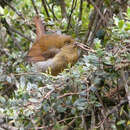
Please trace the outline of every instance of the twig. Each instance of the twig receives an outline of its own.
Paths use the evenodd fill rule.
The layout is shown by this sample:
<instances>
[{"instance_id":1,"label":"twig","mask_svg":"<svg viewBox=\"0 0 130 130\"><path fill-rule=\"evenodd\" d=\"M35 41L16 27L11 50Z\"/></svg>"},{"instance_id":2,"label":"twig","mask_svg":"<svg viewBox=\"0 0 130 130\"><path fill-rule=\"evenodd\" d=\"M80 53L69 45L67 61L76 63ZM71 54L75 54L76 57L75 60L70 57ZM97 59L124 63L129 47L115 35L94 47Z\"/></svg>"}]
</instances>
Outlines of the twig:
<instances>
[{"instance_id":1,"label":"twig","mask_svg":"<svg viewBox=\"0 0 130 130\"><path fill-rule=\"evenodd\" d=\"M64 95L58 96L58 99L63 98L67 96L78 95L80 95L80 93L85 92L89 92L91 89L91 87L87 89L78 93L65 93Z\"/></svg>"},{"instance_id":2,"label":"twig","mask_svg":"<svg viewBox=\"0 0 130 130\"><path fill-rule=\"evenodd\" d=\"M53 89L49 91L43 98L44 99L48 99L51 94L51 93L55 91L55 89Z\"/></svg>"},{"instance_id":3,"label":"twig","mask_svg":"<svg viewBox=\"0 0 130 130\"><path fill-rule=\"evenodd\" d=\"M24 52L21 46L17 41L17 40L14 35L14 34L11 35L13 42L18 49L23 52ZM11 32L10 31L10 33L11 33Z\"/></svg>"},{"instance_id":4,"label":"twig","mask_svg":"<svg viewBox=\"0 0 130 130\"><path fill-rule=\"evenodd\" d=\"M78 93L65 93L64 95L58 96L58 99L63 98L67 96L78 95L80 94Z\"/></svg>"},{"instance_id":5,"label":"twig","mask_svg":"<svg viewBox=\"0 0 130 130\"><path fill-rule=\"evenodd\" d=\"M107 23L107 22L105 18L98 7L97 6L92 0L90 0L91 4L93 5L100 16L103 21L105 21L106 25Z\"/></svg>"},{"instance_id":6,"label":"twig","mask_svg":"<svg viewBox=\"0 0 130 130\"><path fill-rule=\"evenodd\" d=\"M59 1L61 10L62 18L66 18L67 19L66 4L64 0L61 0Z\"/></svg>"},{"instance_id":7,"label":"twig","mask_svg":"<svg viewBox=\"0 0 130 130\"><path fill-rule=\"evenodd\" d=\"M89 51L95 53L95 51L93 49L86 45L82 43L76 42L74 45L81 48L82 49L86 51Z\"/></svg>"},{"instance_id":8,"label":"twig","mask_svg":"<svg viewBox=\"0 0 130 130\"><path fill-rule=\"evenodd\" d=\"M74 116L76 117L71 117L58 121L58 123L60 123L64 122L68 120L79 118L81 118L81 116Z\"/></svg>"},{"instance_id":9,"label":"twig","mask_svg":"<svg viewBox=\"0 0 130 130\"><path fill-rule=\"evenodd\" d=\"M96 13L92 27L93 27L91 31L92 32L91 35L90 34L88 38L90 39L86 39L89 41L87 41L90 47L91 46L93 45L93 41L96 34L98 30L102 24L102 19L100 19L99 15L96 10L97 9L94 9ZM103 4L103 1L99 0L96 2L96 5L99 7L97 8L101 8Z\"/></svg>"},{"instance_id":10,"label":"twig","mask_svg":"<svg viewBox=\"0 0 130 130\"><path fill-rule=\"evenodd\" d=\"M78 21L80 21L82 19L82 15L83 5L83 0L80 0L80 4L79 13Z\"/></svg>"},{"instance_id":11,"label":"twig","mask_svg":"<svg viewBox=\"0 0 130 130\"><path fill-rule=\"evenodd\" d=\"M17 130L19 129L8 124L1 124L1 127L5 129L12 130Z\"/></svg>"},{"instance_id":12,"label":"twig","mask_svg":"<svg viewBox=\"0 0 130 130\"><path fill-rule=\"evenodd\" d=\"M15 9L10 3L5 0L2 1L9 6L15 13L16 11L16 14L22 18L24 21L25 19L22 14Z\"/></svg>"},{"instance_id":13,"label":"twig","mask_svg":"<svg viewBox=\"0 0 130 130\"><path fill-rule=\"evenodd\" d=\"M78 18L78 22L75 28L76 35L78 38L80 31L79 32L80 29L80 25L81 27L80 21L82 20L82 16L83 6L83 0L80 0L80 4Z\"/></svg>"},{"instance_id":14,"label":"twig","mask_svg":"<svg viewBox=\"0 0 130 130\"><path fill-rule=\"evenodd\" d=\"M125 73L122 67L121 71L121 75L124 83L124 86L126 93L129 105L130 108L130 86L129 88L125 75Z\"/></svg>"},{"instance_id":15,"label":"twig","mask_svg":"<svg viewBox=\"0 0 130 130\"><path fill-rule=\"evenodd\" d=\"M127 102L129 101L126 99L123 100L121 100L119 104L114 107L106 116L106 118L104 118L100 123L99 121L98 126L94 127L96 128L100 128L99 127L104 124L105 120L113 113L119 110L120 107Z\"/></svg>"},{"instance_id":16,"label":"twig","mask_svg":"<svg viewBox=\"0 0 130 130\"><path fill-rule=\"evenodd\" d=\"M67 126L65 126L63 130L70 130L68 129L72 128L72 126L74 123L76 119L73 119L72 121L67 124Z\"/></svg>"},{"instance_id":17,"label":"twig","mask_svg":"<svg viewBox=\"0 0 130 130\"><path fill-rule=\"evenodd\" d=\"M72 14L75 8L76 8L77 0L73 0L72 3L71 10L68 22L67 31L68 31L70 26Z\"/></svg>"},{"instance_id":18,"label":"twig","mask_svg":"<svg viewBox=\"0 0 130 130\"><path fill-rule=\"evenodd\" d=\"M91 115L91 130L94 130L95 123L96 121L95 122L95 117L94 110L92 108Z\"/></svg>"},{"instance_id":19,"label":"twig","mask_svg":"<svg viewBox=\"0 0 130 130\"><path fill-rule=\"evenodd\" d=\"M96 25L94 26L96 26L91 36L90 42L89 46L92 46L95 35L99 29L101 24L102 24L102 20L100 18L99 22L97 19L98 23L96 23Z\"/></svg>"},{"instance_id":20,"label":"twig","mask_svg":"<svg viewBox=\"0 0 130 130\"><path fill-rule=\"evenodd\" d=\"M86 44L87 41L89 43L90 41L90 45L93 41L92 40L94 35L95 37L95 35L94 31L97 25L99 18L99 16L95 8L93 12L91 15L92 18L90 19L88 27L88 30L85 36L85 38L83 42L84 43ZM96 5L100 8L103 2L104 1L98 0L96 1ZM93 33L94 33L94 34L93 35Z\"/></svg>"},{"instance_id":21,"label":"twig","mask_svg":"<svg viewBox=\"0 0 130 130\"><path fill-rule=\"evenodd\" d=\"M32 39L26 36L22 33L16 30L10 26L9 25L9 30L14 32L18 34L23 37L29 41L34 42Z\"/></svg>"},{"instance_id":22,"label":"twig","mask_svg":"<svg viewBox=\"0 0 130 130\"><path fill-rule=\"evenodd\" d=\"M48 18L50 17L46 4L46 1L44 0L42 0L42 4L44 8Z\"/></svg>"},{"instance_id":23,"label":"twig","mask_svg":"<svg viewBox=\"0 0 130 130\"><path fill-rule=\"evenodd\" d=\"M55 20L58 20L53 10L53 6L52 5L52 10L50 7L47 1L45 0L47 6L51 12Z\"/></svg>"},{"instance_id":24,"label":"twig","mask_svg":"<svg viewBox=\"0 0 130 130\"><path fill-rule=\"evenodd\" d=\"M12 33L13 32L14 32L18 34L28 40L32 42L34 41L30 38L26 36L22 33L16 30L10 26L5 18L4 18L2 23L7 30L7 32L10 36Z\"/></svg>"},{"instance_id":25,"label":"twig","mask_svg":"<svg viewBox=\"0 0 130 130\"><path fill-rule=\"evenodd\" d=\"M34 0L30 0L32 1L32 4L37 15L38 17L39 14L36 6L34 2Z\"/></svg>"},{"instance_id":26,"label":"twig","mask_svg":"<svg viewBox=\"0 0 130 130\"><path fill-rule=\"evenodd\" d=\"M88 30L85 35L85 38L83 42L85 45L87 41L88 41L92 27L93 24L95 19L96 13L95 9L94 12L94 13L90 22L89 21Z\"/></svg>"},{"instance_id":27,"label":"twig","mask_svg":"<svg viewBox=\"0 0 130 130\"><path fill-rule=\"evenodd\" d=\"M10 56L10 55L7 49L1 48L0 47L0 52L4 53L6 56Z\"/></svg>"}]
</instances>

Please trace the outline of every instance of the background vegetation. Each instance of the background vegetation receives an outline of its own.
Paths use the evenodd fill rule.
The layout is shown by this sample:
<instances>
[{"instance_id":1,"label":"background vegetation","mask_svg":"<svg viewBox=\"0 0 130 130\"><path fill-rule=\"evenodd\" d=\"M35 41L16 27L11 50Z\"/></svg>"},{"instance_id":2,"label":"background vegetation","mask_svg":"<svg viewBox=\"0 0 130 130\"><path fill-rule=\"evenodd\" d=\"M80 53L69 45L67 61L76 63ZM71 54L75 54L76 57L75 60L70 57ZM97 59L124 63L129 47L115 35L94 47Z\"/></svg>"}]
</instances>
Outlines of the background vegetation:
<instances>
[{"instance_id":1,"label":"background vegetation","mask_svg":"<svg viewBox=\"0 0 130 130\"><path fill-rule=\"evenodd\" d=\"M49 130L68 130L72 129L77 130L92 130L96 129L107 130L126 130L130 128L130 114L129 116L130 108L130 73L129 69L130 61L130 10L129 6L130 2L127 0L48 0L1 0L0 3L0 129L6 129L10 130L25 129L29 130L33 129L38 130L42 129ZM26 63L24 59L36 36L34 24L32 19L38 11L45 24L47 33L58 32L64 33L72 36L79 42L78 47L82 50L82 55L77 63L72 68L68 65L67 69L57 76L52 76L49 74L35 72L30 64Z\"/></svg>"}]
</instances>

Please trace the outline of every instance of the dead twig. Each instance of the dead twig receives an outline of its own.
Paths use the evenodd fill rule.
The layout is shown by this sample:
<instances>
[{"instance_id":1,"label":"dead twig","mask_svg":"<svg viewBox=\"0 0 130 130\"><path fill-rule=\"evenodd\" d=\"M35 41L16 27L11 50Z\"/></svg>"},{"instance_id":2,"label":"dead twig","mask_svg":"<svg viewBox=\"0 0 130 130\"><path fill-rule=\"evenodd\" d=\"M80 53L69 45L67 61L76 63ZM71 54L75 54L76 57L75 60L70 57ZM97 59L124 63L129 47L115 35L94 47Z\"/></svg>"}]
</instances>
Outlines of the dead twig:
<instances>
[{"instance_id":1,"label":"dead twig","mask_svg":"<svg viewBox=\"0 0 130 130\"><path fill-rule=\"evenodd\" d=\"M65 94L58 97L58 99L63 98L67 96L78 95L80 94L78 93L65 93Z\"/></svg>"},{"instance_id":2,"label":"dead twig","mask_svg":"<svg viewBox=\"0 0 130 130\"><path fill-rule=\"evenodd\" d=\"M86 45L82 43L76 42L74 45L86 51L92 52L95 53L95 51L93 49Z\"/></svg>"}]
</instances>

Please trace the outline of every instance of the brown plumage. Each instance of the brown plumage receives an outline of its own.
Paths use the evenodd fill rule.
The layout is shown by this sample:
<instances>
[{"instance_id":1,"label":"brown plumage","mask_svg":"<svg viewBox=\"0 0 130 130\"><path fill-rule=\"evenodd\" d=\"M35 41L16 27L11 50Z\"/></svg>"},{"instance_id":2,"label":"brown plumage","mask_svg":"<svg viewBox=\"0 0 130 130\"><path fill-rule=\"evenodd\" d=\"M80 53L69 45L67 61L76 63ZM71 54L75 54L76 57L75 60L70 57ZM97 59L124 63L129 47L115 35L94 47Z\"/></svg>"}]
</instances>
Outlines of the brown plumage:
<instances>
[{"instance_id":1,"label":"brown plumage","mask_svg":"<svg viewBox=\"0 0 130 130\"><path fill-rule=\"evenodd\" d=\"M44 72L50 68L51 70L52 75L56 75L65 69L69 63L72 65L78 60L79 54L80 53L78 49L74 46L75 41L71 36L54 34L45 34L44 26L43 26L39 17L35 17L34 21L35 21L37 37L35 42L32 47L28 53L27 58L27 60L33 63L35 63L35 65L38 71L40 71Z\"/></svg>"}]
</instances>

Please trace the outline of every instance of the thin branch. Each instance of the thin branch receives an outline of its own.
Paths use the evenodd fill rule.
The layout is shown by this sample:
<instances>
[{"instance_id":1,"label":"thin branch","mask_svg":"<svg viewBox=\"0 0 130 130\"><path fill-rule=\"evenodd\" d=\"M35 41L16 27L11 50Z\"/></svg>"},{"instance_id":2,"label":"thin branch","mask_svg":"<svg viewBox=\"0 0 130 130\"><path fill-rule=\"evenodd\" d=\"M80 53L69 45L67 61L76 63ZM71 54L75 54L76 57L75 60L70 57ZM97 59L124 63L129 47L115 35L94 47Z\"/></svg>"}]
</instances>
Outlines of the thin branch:
<instances>
[{"instance_id":1,"label":"thin branch","mask_svg":"<svg viewBox=\"0 0 130 130\"><path fill-rule=\"evenodd\" d=\"M80 4L78 18L78 22L75 28L75 32L77 37L79 36L80 30L80 25L81 27L80 21L82 20L82 16L83 4L83 0L80 0Z\"/></svg>"},{"instance_id":2,"label":"thin branch","mask_svg":"<svg viewBox=\"0 0 130 130\"><path fill-rule=\"evenodd\" d=\"M102 25L102 20L100 18L99 22L98 20L95 21L98 21L98 23L96 23L95 28L93 31L92 36L91 34L91 39L89 41L89 46L92 46L93 45L93 41L98 30L99 30L101 23Z\"/></svg>"},{"instance_id":3,"label":"thin branch","mask_svg":"<svg viewBox=\"0 0 130 130\"><path fill-rule=\"evenodd\" d=\"M16 30L10 26L9 25L9 30L14 32L18 34L23 37L29 41L34 42L32 39L26 36L22 33Z\"/></svg>"},{"instance_id":4,"label":"thin branch","mask_svg":"<svg viewBox=\"0 0 130 130\"><path fill-rule=\"evenodd\" d=\"M81 21L82 17L83 4L83 0L80 0L80 5L79 12L79 16L78 21Z\"/></svg>"},{"instance_id":5,"label":"thin branch","mask_svg":"<svg viewBox=\"0 0 130 130\"><path fill-rule=\"evenodd\" d=\"M32 1L32 4L37 15L39 15L38 10L34 2L34 0L30 0Z\"/></svg>"},{"instance_id":6,"label":"thin branch","mask_svg":"<svg viewBox=\"0 0 130 130\"><path fill-rule=\"evenodd\" d=\"M78 93L65 93L65 94L58 97L58 99L63 98L67 96L78 95L80 94Z\"/></svg>"},{"instance_id":7,"label":"thin branch","mask_svg":"<svg viewBox=\"0 0 130 130\"><path fill-rule=\"evenodd\" d=\"M21 46L17 41L14 35L14 34L11 35L13 42L18 49L23 52L24 52ZM10 33L11 33L11 32L10 31Z\"/></svg>"},{"instance_id":8,"label":"thin branch","mask_svg":"<svg viewBox=\"0 0 130 130\"><path fill-rule=\"evenodd\" d=\"M54 5L52 5L52 9L50 8L49 3L45 0L47 6L51 12L55 20L58 20L53 10Z\"/></svg>"},{"instance_id":9,"label":"thin branch","mask_svg":"<svg viewBox=\"0 0 130 130\"><path fill-rule=\"evenodd\" d=\"M86 34L85 33L85 38L83 42L85 44L87 42L90 35L91 30L92 28L92 24L93 26L96 14L96 11L94 9L94 13L90 22L89 21L88 30Z\"/></svg>"},{"instance_id":10,"label":"thin branch","mask_svg":"<svg viewBox=\"0 0 130 130\"><path fill-rule=\"evenodd\" d=\"M93 15L93 16L89 24L89 28L88 33L87 31L84 41L85 44L87 42L89 46L91 45L92 46L93 41L96 34L98 30L98 28L99 30L102 24L102 19L100 19L100 17L98 16L100 16L97 11L95 7ZM100 9L102 7L103 3L103 1L99 0L97 0L96 3L97 4L93 3L97 6L96 7L98 7Z\"/></svg>"},{"instance_id":11,"label":"thin branch","mask_svg":"<svg viewBox=\"0 0 130 130\"><path fill-rule=\"evenodd\" d=\"M5 18L4 18L2 23L3 25L6 29L8 34L12 36L12 32L14 32L18 34L23 37L29 41L33 42L34 41L30 38L26 36L22 33L16 30L9 25ZM21 47L18 45L16 45L21 51L20 47L21 49ZM13 40L14 35L12 38ZM18 46L19 46L19 47L18 47Z\"/></svg>"},{"instance_id":12,"label":"thin branch","mask_svg":"<svg viewBox=\"0 0 130 130\"><path fill-rule=\"evenodd\" d=\"M16 14L22 18L24 21L25 19L22 14L15 9L10 3L5 0L2 1L9 6L15 13L16 11Z\"/></svg>"},{"instance_id":13,"label":"thin branch","mask_svg":"<svg viewBox=\"0 0 130 130\"><path fill-rule=\"evenodd\" d=\"M61 9L62 18L66 18L67 19L66 4L64 0L59 0L60 5Z\"/></svg>"},{"instance_id":14,"label":"thin branch","mask_svg":"<svg viewBox=\"0 0 130 130\"><path fill-rule=\"evenodd\" d=\"M46 14L49 19L50 15L48 11L48 9L46 5L46 1L44 0L42 0L42 4L45 10Z\"/></svg>"},{"instance_id":15,"label":"thin branch","mask_svg":"<svg viewBox=\"0 0 130 130\"><path fill-rule=\"evenodd\" d=\"M88 51L91 52L95 53L95 50L94 50L88 46L82 43L76 42L74 45L88 52Z\"/></svg>"},{"instance_id":16,"label":"thin branch","mask_svg":"<svg viewBox=\"0 0 130 130\"><path fill-rule=\"evenodd\" d=\"M94 128L99 128L100 126L104 124L105 120L113 113L114 113L119 110L120 107L124 104L128 102L128 100L126 99L123 100L122 99L118 105L117 105L109 112L108 113L106 116L106 118L105 118L99 123L97 124L99 125Z\"/></svg>"},{"instance_id":17,"label":"thin branch","mask_svg":"<svg viewBox=\"0 0 130 130\"><path fill-rule=\"evenodd\" d=\"M123 67L121 70L121 74L123 81L124 86L126 93L129 105L130 108L130 87L129 87L127 82L128 82L126 79L125 73Z\"/></svg>"},{"instance_id":18,"label":"thin branch","mask_svg":"<svg viewBox=\"0 0 130 130\"><path fill-rule=\"evenodd\" d=\"M103 21L105 21L106 25L107 23L107 21L103 15L100 10L95 3L91 0L90 1L91 3L94 7L100 16Z\"/></svg>"},{"instance_id":19,"label":"thin branch","mask_svg":"<svg viewBox=\"0 0 130 130\"><path fill-rule=\"evenodd\" d=\"M76 117L72 117L66 118L62 120L58 121L58 123L60 123L64 122L68 120L74 119L81 118L81 116L74 116Z\"/></svg>"},{"instance_id":20,"label":"thin branch","mask_svg":"<svg viewBox=\"0 0 130 130\"><path fill-rule=\"evenodd\" d=\"M67 29L68 32L71 22L71 20L72 14L76 7L77 1L78 0L73 0L72 2L71 11L69 17Z\"/></svg>"},{"instance_id":21,"label":"thin branch","mask_svg":"<svg viewBox=\"0 0 130 130\"><path fill-rule=\"evenodd\" d=\"M1 127L0 128L4 128L4 130L6 129L11 130L17 130L19 129L15 127L10 125L11 124L1 124Z\"/></svg>"}]
</instances>

